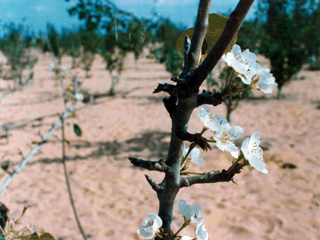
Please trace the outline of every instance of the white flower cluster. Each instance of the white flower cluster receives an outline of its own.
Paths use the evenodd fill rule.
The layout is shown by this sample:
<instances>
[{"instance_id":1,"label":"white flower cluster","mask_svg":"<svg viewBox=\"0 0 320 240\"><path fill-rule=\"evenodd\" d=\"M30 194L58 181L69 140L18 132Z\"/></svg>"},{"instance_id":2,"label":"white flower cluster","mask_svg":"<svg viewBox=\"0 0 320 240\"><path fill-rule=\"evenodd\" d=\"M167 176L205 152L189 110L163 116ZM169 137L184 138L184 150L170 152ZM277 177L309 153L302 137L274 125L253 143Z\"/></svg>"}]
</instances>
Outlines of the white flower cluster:
<instances>
[{"instance_id":1,"label":"white flower cluster","mask_svg":"<svg viewBox=\"0 0 320 240\"><path fill-rule=\"evenodd\" d=\"M179 201L179 208L184 218L184 227L190 224L197 224L196 231L195 230L197 240L208 240L208 234L205 227L203 223L205 217L199 217L201 212L201 205L197 204L190 205L183 199ZM140 228L137 232L139 236L145 239L149 239L153 238L157 231L162 226L162 222L161 218L157 215L151 214L148 218L141 223ZM195 239L188 236L182 236L183 237L180 239L189 240Z\"/></svg>"},{"instance_id":2,"label":"white flower cluster","mask_svg":"<svg viewBox=\"0 0 320 240\"><path fill-rule=\"evenodd\" d=\"M264 66L262 68L256 61L256 55L247 49L241 53L241 49L239 45L234 45L231 51L221 57L227 64L235 70L241 79L243 83L249 85L254 89L260 90L265 93L272 93L273 89L277 86L275 79L268 68Z\"/></svg>"},{"instance_id":3,"label":"white flower cluster","mask_svg":"<svg viewBox=\"0 0 320 240\"><path fill-rule=\"evenodd\" d=\"M230 152L234 158L238 158L239 154L239 150L234 141L239 138L241 133L243 133L243 129L239 126L231 126L228 122L223 116L219 115L213 116L209 107L202 104L199 109L199 116L205 127L209 129L213 134L213 138L216 142L216 146L221 150ZM259 147L260 141L259 142L260 137L259 133L255 132L250 138L246 138L242 143L241 150L245 158L249 161L250 165L260 172L264 173L268 173L266 166L263 161L263 150Z\"/></svg>"},{"instance_id":4,"label":"white flower cluster","mask_svg":"<svg viewBox=\"0 0 320 240\"><path fill-rule=\"evenodd\" d=\"M198 240L208 240L208 234L205 227L203 223L204 219L204 217L199 217L199 216L201 212L201 206L198 204L189 205L185 200L181 199L179 202L179 208L184 218L185 222L185 224L189 225L194 223L197 224L196 232L195 232L197 237L195 238ZM188 236L182 236L181 240L182 239L187 240L195 239Z\"/></svg>"}]
</instances>

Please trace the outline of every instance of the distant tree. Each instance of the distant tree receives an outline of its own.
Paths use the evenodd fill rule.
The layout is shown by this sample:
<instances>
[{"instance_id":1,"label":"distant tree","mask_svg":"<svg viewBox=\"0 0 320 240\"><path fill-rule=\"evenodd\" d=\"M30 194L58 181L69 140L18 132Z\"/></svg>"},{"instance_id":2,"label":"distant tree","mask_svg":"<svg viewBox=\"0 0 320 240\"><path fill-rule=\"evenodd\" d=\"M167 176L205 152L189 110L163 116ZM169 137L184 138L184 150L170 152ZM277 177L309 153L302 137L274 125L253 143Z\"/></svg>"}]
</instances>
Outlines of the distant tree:
<instances>
[{"instance_id":1,"label":"distant tree","mask_svg":"<svg viewBox=\"0 0 320 240\"><path fill-rule=\"evenodd\" d=\"M98 52L99 36L96 30L87 31L83 28L80 32L80 42L82 47L81 58L80 60L83 65L83 69L85 70L86 74L86 78L90 77L89 73L91 69L93 62L95 58L95 54Z\"/></svg>"},{"instance_id":2,"label":"distant tree","mask_svg":"<svg viewBox=\"0 0 320 240\"><path fill-rule=\"evenodd\" d=\"M25 28L22 24L17 25L14 23L9 23L4 26L5 32L3 37L0 41L0 49L4 54L10 67L10 73L6 78L10 78L14 79L14 87L22 86L28 84L29 80L33 78L33 68L37 60L37 54L33 48L36 45L33 37L30 35L23 36ZM29 72L27 76L23 76L23 72L28 66Z\"/></svg>"},{"instance_id":3,"label":"distant tree","mask_svg":"<svg viewBox=\"0 0 320 240\"><path fill-rule=\"evenodd\" d=\"M255 20L251 20L251 21L244 22L241 27L238 34L237 44L239 44L244 49L248 49L250 48L253 52L258 53L259 51L259 46L261 45L263 33L263 30L259 21Z\"/></svg>"},{"instance_id":4,"label":"distant tree","mask_svg":"<svg viewBox=\"0 0 320 240\"><path fill-rule=\"evenodd\" d=\"M310 15L308 19L306 37L304 38L305 42L305 46L307 47L310 66L310 69L319 70L320 70L320 31L319 33L320 25L320 1L310 0L308 12L309 10L310 14Z\"/></svg>"},{"instance_id":5,"label":"distant tree","mask_svg":"<svg viewBox=\"0 0 320 240\"><path fill-rule=\"evenodd\" d=\"M308 28L308 20L310 16L310 12L308 6L309 0L280 0L276 1L272 0L261 0L259 4L259 10L258 19L261 23L263 28L263 35L260 36L263 40L260 45L259 51L271 60L271 71L275 77L278 84L278 98L282 97L281 93L283 86L291 80L293 76L299 72L306 61L310 53L306 45L306 40ZM259 16L266 16L266 19L263 19Z\"/></svg>"},{"instance_id":6,"label":"distant tree","mask_svg":"<svg viewBox=\"0 0 320 240\"><path fill-rule=\"evenodd\" d=\"M72 64L71 68L73 69L77 67L79 63L79 60L81 51L81 47L80 34L79 30L77 31L71 29L63 28L62 27L61 36L60 47L61 47L60 51L62 51L63 55L66 54L72 58Z\"/></svg>"},{"instance_id":7,"label":"distant tree","mask_svg":"<svg viewBox=\"0 0 320 240\"><path fill-rule=\"evenodd\" d=\"M183 59L176 46L176 42L178 38L183 31L183 26L177 26L168 19L161 18L153 25L152 30L154 33L153 41L154 45L153 49L151 50L151 54L161 63L165 63L166 68L172 75L177 76L181 70L183 66Z\"/></svg>"},{"instance_id":8,"label":"distant tree","mask_svg":"<svg viewBox=\"0 0 320 240\"><path fill-rule=\"evenodd\" d=\"M47 26L47 42L45 46L45 51L47 47L50 53L51 52L53 56L56 60L60 66L63 54L63 53L61 49L61 37L55 28L53 24L48 23Z\"/></svg>"},{"instance_id":9,"label":"distant tree","mask_svg":"<svg viewBox=\"0 0 320 240\"><path fill-rule=\"evenodd\" d=\"M145 45L150 37L150 34L146 34L145 27L149 22L146 20L141 20L126 12L119 9L110 1L88 1L79 0L75 6L69 9L70 15L75 16L84 21L85 27L82 36L90 35L91 39L87 38L86 43L83 40L81 43L84 47L84 58L90 60L94 57L94 54L98 52L106 62L106 69L108 70L111 77L111 85L109 91L110 96L114 94L114 88L116 84L120 79L120 75L123 69L123 62L128 52L133 52L136 60L138 59L142 52ZM89 50L84 44L88 44L88 41L94 42L94 49ZM93 33L97 34L98 30L101 36L94 37ZM100 39L98 45L94 39Z\"/></svg>"}]
</instances>

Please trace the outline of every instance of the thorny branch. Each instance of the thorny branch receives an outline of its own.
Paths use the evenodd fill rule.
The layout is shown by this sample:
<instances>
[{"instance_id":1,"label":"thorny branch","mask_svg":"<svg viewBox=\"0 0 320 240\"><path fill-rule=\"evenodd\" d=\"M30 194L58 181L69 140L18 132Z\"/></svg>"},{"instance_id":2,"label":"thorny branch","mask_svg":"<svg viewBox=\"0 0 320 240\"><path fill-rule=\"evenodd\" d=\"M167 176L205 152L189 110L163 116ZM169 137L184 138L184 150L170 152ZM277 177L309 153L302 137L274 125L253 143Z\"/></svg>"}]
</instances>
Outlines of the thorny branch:
<instances>
[{"instance_id":1,"label":"thorny branch","mask_svg":"<svg viewBox=\"0 0 320 240\"><path fill-rule=\"evenodd\" d=\"M170 115L172 122L171 137L168 155L165 163L168 168L165 172L165 176L162 182L158 184L148 176L146 176L148 182L157 193L159 201L159 210L158 215L162 220L163 224L160 231L171 232L171 224L173 216L173 207L177 193L179 192L180 188L202 183L228 182L233 180L234 175L238 173L244 165L236 162L227 170L223 170L220 172L210 172L206 174L185 177L181 177L181 162L184 156L184 141L189 141L194 143L206 150L210 147L207 140L199 134L190 134L188 131L188 124L192 113L195 108L203 104L209 104L216 106L222 103L225 97L223 93L213 93L205 92L198 94L200 86L215 66L220 59L237 32L252 4L254 0L240 0L237 6L231 15L221 36L200 66L196 68L200 60L201 49L208 26L208 17L211 4L211 0L200 0L196 24L192 38L191 45L188 37L185 38L185 65L182 74L177 78L170 79L177 85L165 84L160 84L154 92L165 91L171 96L163 100L165 106ZM134 161L134 163L150 170L154 170L154 163L149 165L145 162ZM157 235L156 240L163 239Z\"/></svg>"}]
</instances>

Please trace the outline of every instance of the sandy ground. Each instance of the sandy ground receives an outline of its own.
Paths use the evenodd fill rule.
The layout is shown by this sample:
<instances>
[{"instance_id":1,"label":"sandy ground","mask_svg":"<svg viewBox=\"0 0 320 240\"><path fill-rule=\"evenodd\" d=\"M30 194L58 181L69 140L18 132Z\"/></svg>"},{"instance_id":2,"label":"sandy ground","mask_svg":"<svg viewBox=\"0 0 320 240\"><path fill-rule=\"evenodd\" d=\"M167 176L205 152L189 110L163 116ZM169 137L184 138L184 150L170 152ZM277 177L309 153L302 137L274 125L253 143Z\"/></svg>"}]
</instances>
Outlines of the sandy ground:
<instances>
[{"instance_id":1,"label":"sandy ground","mask_svg":"<svg viewBox=\"0 0 320 240\"><path fill-rule=\"evenodd\" d=\"M320 101L320 72L301 71L298 78L283 89L285 99L280 101L275 98L275 94L242 102L233 115L233 124L242 126L245 130L241 137L241 141L256 130L261 134L265 161L270 174L265 175L253 170L246 169L234 178L237 184L225 183L198 185L183 189L179 193L175 204L173 230L177 230L183 221L178 209L178 199L185 199L190 203L198 203L202 205L202 212L209 235L209 239L226 240L313 240L320 239L320 161L319 157L320 137L320 111L314 101ZM165 158L169 140L170 120L161 100L164 94L151 94L158 82L169 82L170 74L165 71L164 67L149 59L142 58L135 65L129 58L114 97L99 98L95 104L78 104L77 118L68 120L67 138L71 143L67 150L69 173L76 206L84 229L90 239L104 240L141 239L135 234L141 222L151 213L157 213L158 202L154 192L145 180L144 175L149 172L131 166L127 158L130 156L153 160ZM1 201L8 206L12 214L21 212L24 206L29 207L23 219L24 225L28 222L51 233L59 240L81 239L70 206L61 161L60 130L55 135L30 162L23 172L16 176L9 188L0 197ZM33 84L4 98L0 104L0 124L11 127L9 145L5 139L0 139L1 161L8 160L15 165L20 159L19 150L26 155L30 149L31 142L39 140L38 133L45 134L58 119L56 114L63 111L60 87L55 87L48 71L51 57L42 55L35 69L35 79ZM101 60L97 59L94 64L91 78L84 81L83 88L92 93L105 93L109 89L110 79ZM193 168L194 171L220 170L229 166L231 162L231 155L215 149L201 155L205 160L204 164ZM203 127L195 110L190 125L190 132L198 132ZM79 139L73 132L71 123L80 124L84 135ZM212 109L215 114L225 114L224 105ZM158 181L162 179L162 174L153 172L148 174ZM295 169L281 168L286 163L297 165ZM9 82L0 80L0 89L6 88ZM1 184L7 175L2 170L0 177ZM70 66L71 60L65 57L64 64ZM192 234L192 227L183 233ZM79 69L78 76L83 77L84 73Z\"/></svg>"}]
</instances>

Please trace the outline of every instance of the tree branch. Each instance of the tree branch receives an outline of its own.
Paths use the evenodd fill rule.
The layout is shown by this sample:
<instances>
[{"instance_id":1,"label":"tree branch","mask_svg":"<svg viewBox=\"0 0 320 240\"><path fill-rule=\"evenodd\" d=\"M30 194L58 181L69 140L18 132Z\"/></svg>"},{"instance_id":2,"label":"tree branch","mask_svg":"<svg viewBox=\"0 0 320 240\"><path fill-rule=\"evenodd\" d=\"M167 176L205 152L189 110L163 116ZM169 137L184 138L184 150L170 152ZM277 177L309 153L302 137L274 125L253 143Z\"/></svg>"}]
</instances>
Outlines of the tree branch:
<instances>
[{"instance_id":1,"label":"tree branch","mask_svg":"<svg viewBox=\"0 0 320 240\"><path fill-rule=\"evenodd\" d=\"M198 89L206 78L216 65L226 50L229 44L234 37L238 31L242 23L254 0L240 0L237 6L230 16L230 17L220 37L208 55L198 68L194 72L190 79L190 88Z\"/></svg>"},{"instance_id":2,"label":"tree branch","mask_svg":"<svg viewBox=\"0 0 320 240\"><path fill-rule=\"evenodd\" d=\"M160 160L156 162L152 161L148 161L136 158L130 157L129 158L130 161L134 166L144 168L149 170L152 171L166 172L168 169L168 167L165 162L161 159Z\"/></svg>"},{"instance_id":3,"label":"tree branch","mask_svg":"<svg viewBox=\"0 0 320 240\"><path fill-rule=\"evenodd\" d=\"M180 188L187 187L188 187L195 184L214 183L221 182L226 182L233 181L233 178L235 174L240 173L241 170L243 166L242 164L236 164L231 166L228 170L223 170L220 172L215 173L211 172L206 174L193 176L186 177L182 177L180 180Z\"/></svg>"},{"instance_id":4,"label":"tree branch","mask_svg":"<svg viewBox=\"0 0 320 240\"><path fill-rule=\"evenodd\" d=\"M223 101L222 94L218 92L219 93L214 93L208 92L204 90L203 91L201 95L200 93L197 97L197 102L198 106L201 106L203 104L207 104L215 106L220 105Z\"/></svg>"},{"instance_id":5,"label":"tree branch","mask_svg":"<svg viewBox=\"0 0 320 240\"><path fill-rule=\"evenodd\" d=\"M211 4L212 0L200 0L198 11L197 18L194 31L192 38L190 52L189 50L187 62L189 64L186 68L188 71L194 69L198 64L200 59L202 46L208 27L208 21L210 9Z\"/></svg>"}]
</instances>

